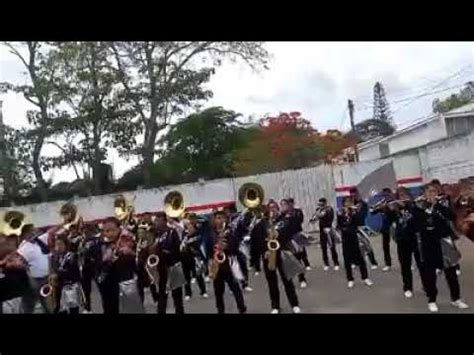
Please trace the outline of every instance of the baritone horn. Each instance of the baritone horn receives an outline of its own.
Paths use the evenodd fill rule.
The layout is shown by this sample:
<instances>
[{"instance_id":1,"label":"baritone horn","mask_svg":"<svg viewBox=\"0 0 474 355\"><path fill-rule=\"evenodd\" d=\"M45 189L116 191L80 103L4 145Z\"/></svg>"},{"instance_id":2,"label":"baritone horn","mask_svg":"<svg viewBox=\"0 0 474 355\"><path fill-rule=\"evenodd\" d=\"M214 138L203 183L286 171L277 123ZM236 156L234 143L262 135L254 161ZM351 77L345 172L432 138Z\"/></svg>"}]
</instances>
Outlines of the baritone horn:
<instances>
[{"instance_id":1,"label":"baritone horn","mask_svg":"<svg viewBox=\"0 0 474 355\"><path fill-rule=\"evenodd\" d=\"M263 203L264 197L264 190L260 184L254 183L244 183L239 189L238 194L239 200L243 206L249 209L257 208Z\"/></svg>"},{"instance_id":2,"label":"baritone horn","mask_svg":"<svg viewBox=\"0 0 474 355\"><path fill-rule=\"evenodd\" d=\"M169 218L177 218L183 215L185 211L185 207L183 195L178 191L171 191L165 196L164 203L164 211Z\"/></svg>"}]
</instances>

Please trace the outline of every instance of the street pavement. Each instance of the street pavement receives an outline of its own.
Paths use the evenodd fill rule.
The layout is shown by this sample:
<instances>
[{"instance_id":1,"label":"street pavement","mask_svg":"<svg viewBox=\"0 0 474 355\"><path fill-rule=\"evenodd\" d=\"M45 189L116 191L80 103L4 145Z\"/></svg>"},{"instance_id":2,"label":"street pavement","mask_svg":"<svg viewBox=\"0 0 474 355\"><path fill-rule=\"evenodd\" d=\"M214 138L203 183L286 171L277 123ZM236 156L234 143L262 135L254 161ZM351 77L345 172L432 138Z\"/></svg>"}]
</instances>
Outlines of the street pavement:
<instances>
[{"instance_id":1,"label":"street pavement","mask_svg":"<svg viewBox=\"0 0 474 355\"><path fill-rule=\"evenodd\" d=\"M371 241L380 267L376 270L369 270L369 277L375 282L371 288L362 283L358 269L354 270L356 283L354 289L348 289L343 266L337 273L331 267L330 271L324 272L322 266L322 259L319 244L311 244L308 248L309 259L313 269L307 272L308 285L307 289L300 289L297 284L297 291L303 313L428 313L426 298L421 288L418 271L414 270L414 298L406 299L403 294L400 269L397 257L395 242L391 246L393 268L390 272L383 272L383 255L380 235ZM462 274L460 278L462 297L470 306L474 307L474 244L465 238L458 243L463 256L461 263ZM248 313L270 313L271 309L266 281L263 272L255 277L251 271L250 282L253 292L245 292L244 296L248 309ZM193 284L193 298L185 303L185 313L216 313L212 284L207 284L209 299L202 299L199 295L197 284ZM443 274L439 274L438 279L438 304L440 313L474 313L473 309L461 310L453 308L450 304L449 291ZM230 292L226 289L225 301L226 307L226 313L237 313L235 302ZM280 285L280 298L282 313L292 312L281 284ZM151 314L156 313L156 305L152 302L150 294L146 293L145 310ZM93 295L93 313L101 313L100 296L95 289ZM168 313L174 312L171 296L168 297ZM340 244L337 249L342 263L342 252Z\"/></svg>"}]
</instances>

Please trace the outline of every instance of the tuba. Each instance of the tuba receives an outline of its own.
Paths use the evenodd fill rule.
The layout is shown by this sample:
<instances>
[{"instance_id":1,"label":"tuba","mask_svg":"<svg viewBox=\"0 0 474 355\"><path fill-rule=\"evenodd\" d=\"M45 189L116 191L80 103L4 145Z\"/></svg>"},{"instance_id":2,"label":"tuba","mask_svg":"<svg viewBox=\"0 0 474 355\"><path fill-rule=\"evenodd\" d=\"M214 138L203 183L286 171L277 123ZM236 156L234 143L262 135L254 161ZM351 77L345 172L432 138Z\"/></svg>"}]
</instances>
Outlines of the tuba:
<instances>
[{"instance_id":1,"label":"tuba","mask_svg":"<svg viewBox=\"0 0 474 355\"><path fill-rule=\"evenodd\" d=\"M0 230L1 233L7 236L10 235L14 235L19 236L23 227L26 223L25 222L25 214L19 211L12 210L14 211L9 211L5 213Z\"/></svg>"},{"instance_id":2,"label":"tuba","mask_svg":"<svg viewBox=\"0 0 474 355\"><path fill-rule=\"evenodd\" d=\"M177 191L171 191L165 196L164 203L164 211L168 218L178 218L183 215L185 211L185 207L183 195Z\"/></svg>"},{"instance_id":3,"label":"tuba","mask_svg":"<svg viewBox=\"0 0 474 355\"><path fill-rule=\"evenodd\" d=\"M71 202L67 202L62 206L60 210L60 214L63 219L63 223L62 227L66 230L68 230L73 226L79 225L81 222L81 218L78 212L77 207L76 205Z\"/></svg>"},{"instance_id":4,"label":"tuba","mask_svg":"<svg viewBox=\"0 0 474 355\"><path fill-rule=\"evenodd\" d=\"M122 194L117 196L114 202L114 214L117 219L123 223L124 222L128 220L131 216L133 212L134 208L131 202L126 199L124 195L123 196Z\"/></svg>"},{"instance_id":5,"label":"tuba","mask_svg":"<svg viewBox=\"0 0 474 355\"><path fill-rule=\"evenodd\" d=\"M253 209L258 207L263 204L264 196L264 190L259 184L255 183L244 183L239 189L238 194L239 200L243 206L249 209Z\"/></svg>"}]
</instances>

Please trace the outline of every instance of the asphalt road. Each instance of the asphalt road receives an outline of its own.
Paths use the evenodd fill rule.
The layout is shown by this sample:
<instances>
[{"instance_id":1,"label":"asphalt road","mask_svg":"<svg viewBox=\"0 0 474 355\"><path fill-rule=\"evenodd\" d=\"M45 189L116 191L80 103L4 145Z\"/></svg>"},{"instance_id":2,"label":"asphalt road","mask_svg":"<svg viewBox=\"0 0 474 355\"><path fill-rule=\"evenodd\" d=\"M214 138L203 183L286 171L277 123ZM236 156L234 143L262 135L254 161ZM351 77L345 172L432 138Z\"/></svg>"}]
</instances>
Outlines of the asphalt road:
<instances>
[{"instance_id":1,"label":"asphalt road","mask_svg":"<svg viewBox=\"0 0 474 355\"><path fill-rule=\"evenodd\" d=\"M312 270L307 272L308 288L297 290L301 308L303 313L428 313L426 297L421 289L418 272L414 270L414 281L415 285L414 298L406 299L403 294L401 276L396 251L396 246L392 242L392 252L393 266L390 272L382 272L383 260L381 237L376 237L372 242L380 267L376 270L369 270L369 277L374 281L374 285L370 288L361 282L359 271L355 269L356 286L352 289L348 289L343 268L338 271L331 270L327 272L323 272L322 265L321 251L318 244L313 244L308 247L309 258L312 265ZM462 273L460 277L462 297L470 306L474 307L474 243L466 239L460 241L458 245L463 255L461 266ZM248 313L267 313L271 311L266 281L263 272L256 276L251 272L250 284L254 292L246 292L244 296L248 309ZM207 283L209 299L202 299L199 295L197 284L193 284L194 297L185 304L185 313L216 313L212 285ZM446 282L442 273L438 278L438 287L439 291L438 302L440 313L474 313L473 308L466 310L458 310L451 306ZM235 302L232 295L226 292L226 313L237 313ZM280 284L282 313L287 313L291 312L286 296ZM95 291L92 296L94 313L101 313L100 295ZM145 303L147 313L156 313L156 307L153 303L148 292ZM168 300L168 313L174 313L171 296ZM342 261L342 252L339 244L338 251Z\"/></svg>"}]
</instances>

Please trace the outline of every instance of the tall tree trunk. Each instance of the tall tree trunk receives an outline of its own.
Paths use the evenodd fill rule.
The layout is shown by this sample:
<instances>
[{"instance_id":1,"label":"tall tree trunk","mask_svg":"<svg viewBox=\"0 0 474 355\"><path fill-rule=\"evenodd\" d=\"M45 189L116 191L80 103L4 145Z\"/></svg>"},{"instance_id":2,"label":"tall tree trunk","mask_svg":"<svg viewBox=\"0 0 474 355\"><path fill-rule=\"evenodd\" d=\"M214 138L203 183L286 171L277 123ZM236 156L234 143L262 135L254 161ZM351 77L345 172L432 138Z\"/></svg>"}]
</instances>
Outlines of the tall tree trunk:
<instances>
[{"instance_id":1,"label":"tall tree trunk","mask_svg":"<svg viewBox=\"0 0 474 355\"><path fill-rule=\"evenodd\" d=\"M46 184L44 180L39 162L41 150L43 145L44 139L44 133L40 132L35 142L33 152L32 162L32 166L35 176L37 183L37 187L41 201L42 202L46 202L48 198L48 194Z\"/></svg>"},{"instance_id":2,"label":"tall tree trunk","mask_svg":"<svg viewBox=\"0 0 474 355\"><path fill-rule=\"evenodd\" d=\"M102 174L101 173L101 163L100 142L100 138L97 133L95 129L94 131L94 135L93 139L94 147L94 154L93 167L92 165L93 171L94 194L95 195L99 195L102 193L101 178Z\"/></svg>"}]
</instances>

